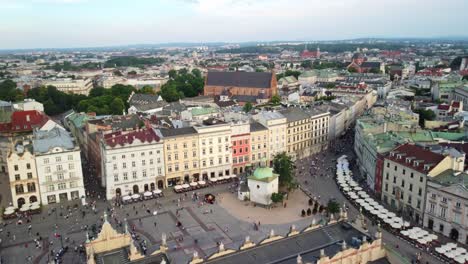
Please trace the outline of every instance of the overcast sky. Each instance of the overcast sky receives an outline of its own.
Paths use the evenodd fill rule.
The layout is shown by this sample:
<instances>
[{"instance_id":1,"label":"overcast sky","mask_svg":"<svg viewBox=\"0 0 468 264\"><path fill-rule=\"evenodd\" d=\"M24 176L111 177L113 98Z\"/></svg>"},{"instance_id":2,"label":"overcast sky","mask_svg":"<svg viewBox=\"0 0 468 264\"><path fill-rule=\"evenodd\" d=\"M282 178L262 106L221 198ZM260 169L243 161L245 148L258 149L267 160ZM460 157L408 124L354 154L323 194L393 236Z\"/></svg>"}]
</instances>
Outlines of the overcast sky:
<instances>
[{"instance_id":1,"label":"overcast sky","mask_svg":"<svg viewBox=\"0 0 468 264\"><path fill-rule=\"evenodd\" d=\"M84 47L175 42L208 42L223 41L227 42L289 40L317 40L344 39L364 37L423 37L446 36L468 36L468 29L466 19L468 12L468 0L266 0L0 0L0 49L31 48Z\"/></svg>"}]
</instances>

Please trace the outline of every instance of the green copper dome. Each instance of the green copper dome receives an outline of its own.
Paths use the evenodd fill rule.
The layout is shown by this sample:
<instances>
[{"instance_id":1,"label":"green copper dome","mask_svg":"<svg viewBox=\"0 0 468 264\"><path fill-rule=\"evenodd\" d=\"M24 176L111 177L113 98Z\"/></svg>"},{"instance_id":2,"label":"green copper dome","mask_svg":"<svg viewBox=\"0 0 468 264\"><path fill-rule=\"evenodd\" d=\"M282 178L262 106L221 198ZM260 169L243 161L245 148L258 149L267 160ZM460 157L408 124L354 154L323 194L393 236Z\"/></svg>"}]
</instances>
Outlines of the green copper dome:
<instances>
[{"instance_id":1,"label":"green copper dome","mask_svg":"<svg viewBox=\"0 0 468 264\"><path fill-rule=\"evenodd\" d=\"M257 168L256 168L253 174L254 177L258 179L262 179L272 177L273 175L273 170L272 168L264 167L259 167Z\"/></svg>"}]
</instances>

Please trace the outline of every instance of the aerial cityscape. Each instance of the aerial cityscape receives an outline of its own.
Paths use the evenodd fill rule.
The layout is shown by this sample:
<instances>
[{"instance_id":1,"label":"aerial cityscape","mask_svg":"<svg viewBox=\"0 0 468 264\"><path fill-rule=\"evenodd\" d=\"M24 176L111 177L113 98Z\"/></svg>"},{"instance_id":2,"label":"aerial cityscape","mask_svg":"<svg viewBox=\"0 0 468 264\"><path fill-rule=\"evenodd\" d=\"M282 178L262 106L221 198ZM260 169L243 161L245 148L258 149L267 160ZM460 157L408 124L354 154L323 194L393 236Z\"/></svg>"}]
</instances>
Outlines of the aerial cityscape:
<instances>
[{"instance_id":1,"label":"aerial cityscape","mask_svg":"<svg viewBox=\"0 0 468 264\"><path fill-rule=\"evenodd\" d=\"M51 264L199 264L353 264L468 263L468 156L468 44L468 32L462 21L468 10L468 3L457 0L438 1L302 0L141 0L137 1L43 0L0 1L0 200L0 264L20 263Z\"/></svg>"}]
</instances>

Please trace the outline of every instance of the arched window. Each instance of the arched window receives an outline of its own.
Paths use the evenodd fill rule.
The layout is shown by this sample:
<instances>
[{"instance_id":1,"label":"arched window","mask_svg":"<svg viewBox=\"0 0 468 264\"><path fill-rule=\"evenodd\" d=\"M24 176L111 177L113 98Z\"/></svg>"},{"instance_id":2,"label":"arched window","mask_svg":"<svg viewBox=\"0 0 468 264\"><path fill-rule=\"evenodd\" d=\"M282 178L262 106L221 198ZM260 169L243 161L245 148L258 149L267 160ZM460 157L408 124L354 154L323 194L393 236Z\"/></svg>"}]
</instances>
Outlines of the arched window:
<instances>
[{"instance_id":1,"label":"arched window","mask_svg":"<svg viewBox=\"0 0 468 264\"><path fill-rule=\"evenodd\" d=\"M17 184L19 185L15 185L16 193L16 194L20 194L24 193L24 188L22 184Z\"/></svg>"}]
</instances>

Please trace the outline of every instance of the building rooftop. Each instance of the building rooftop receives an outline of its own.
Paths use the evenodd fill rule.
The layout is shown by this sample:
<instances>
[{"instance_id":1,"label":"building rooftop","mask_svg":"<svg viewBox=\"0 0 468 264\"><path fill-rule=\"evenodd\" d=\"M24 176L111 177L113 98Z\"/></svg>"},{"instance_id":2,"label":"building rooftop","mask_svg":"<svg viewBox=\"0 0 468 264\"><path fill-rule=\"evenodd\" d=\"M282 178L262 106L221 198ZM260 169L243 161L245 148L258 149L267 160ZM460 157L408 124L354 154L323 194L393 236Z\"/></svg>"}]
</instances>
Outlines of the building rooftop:
<instances>
[{"instance_id":1,"label":"building rooftop","mask_svg":"<svg viewBox=\"0 0 468 264\"><path fill-rule=\"evenodd\" d=\"M464 172L462 172L451 170L446 170L441 173L433 177L429 178L431 182L432 181L438 183L444 186L449 186L453 184L460 184L466 188L468 189L468 174Z\"/></svg>"},{"instance_id":2,"label":"building rooftop","mask_svg":"<svg viewBox=\"0 0 468 264\"><path fill-rule=\"evenodd\" d=\"M419 146L414 145L410 144L404 144L391 151L389 155L388 154L386 158L391 160L404 166L409 167L422 173L427 173L431 170L437 165L445 158L443 155L432 152Z\"/></svg>"},{"instance_id":3,"label":"building rooftop","mask_svg":"<svg viewBox=\"0 0 468 264\"><path fill-rule=\"evenodd\" d=\"M357 240L361 241L365 235L368 242L371 242L369 237L354 228L348 229L341 228L341 224L333 224L322 228L307 232L303 232L297 235L278 240L273 242L257 246L215 259L203 262L207 264L256 264L260 263L279 264L297 264L297 255L301 255L303 263L316 263L320 256L320 250L323 249L326 255L332 257L342 250L342 242L345 241L348 246L357 248L360 244Z\"/></svg>"},{"instance_id":4,"label":"building rooftop","mask_svg":"<svg viewBox=\"0 0 468 264\"><path fill-rule=\"evenodd\" d=\"M161 129L159 130L162 136L165 137L171 137L180 136L184 135L197 134L197 131L192 127L182 127L184 128L166 129Z\"/></svg>"},{"instance_id":5,"label":"building rooftop","mask_svg":"<svg viewBox=\"0 0 468 264\"><path fill-rule=\"evenodd\" d=\"M48 131L36 130L34 132L33 142L34 152L37 153L45 153L49 152L53 148L59 147L65 150L71 150L75 149L75 145L72 136L68 132L56 127Z\"/></svg>"},{"instance_id":6,"label":"building rooftop","mask_svg":"<svg viewBox=\"0 0 468 264\"><path fill-rule=\"evenodd\" d=\"M263 88L271 88L271 81L274 77L273 73L269 72L241 72L208 72L206 79L206 86L215 86L238 87Z\"/></svg>"},{"instance_id":7,"label":"building rooftop","mask_svg":"<svg viewBox=\"0 0 468 264\"><path fill-rule=\"evenodd\" d=\"M293 122L301 120L309 119L310 117L303 109L295 107L291 107L286 109L280 111L280 112L287 120L287 122Z\"/></svg>"},{"instance_id":8,"label":"building rooftop","mask_svg":"<svg viewBox=\"0 0 468 264\"><path fill-rule=\"evenodd\" d=\"M259 131L268 130L268 128L264 126L260 123L255 121L252 121L250 124L250 131L253 132Z\"/></svg>"},{"instance_id":9,"label":"building rooftop","mask_svg":"<svg viewBox=\"0 0 468 264\"><path fill-rule=\"evenodd\" d=\"M111 147L114 147L118 145L122 146L130 144L131 145L136 139L143 143L145 142L150 143L155 142L159 142L160 140L159 136L155 132L152 128L147 128L145 129L136 130L129 132L124 132L120 131L109 133L104 135L104 140L105 144Z\"/></svg>"}]
</instances>

